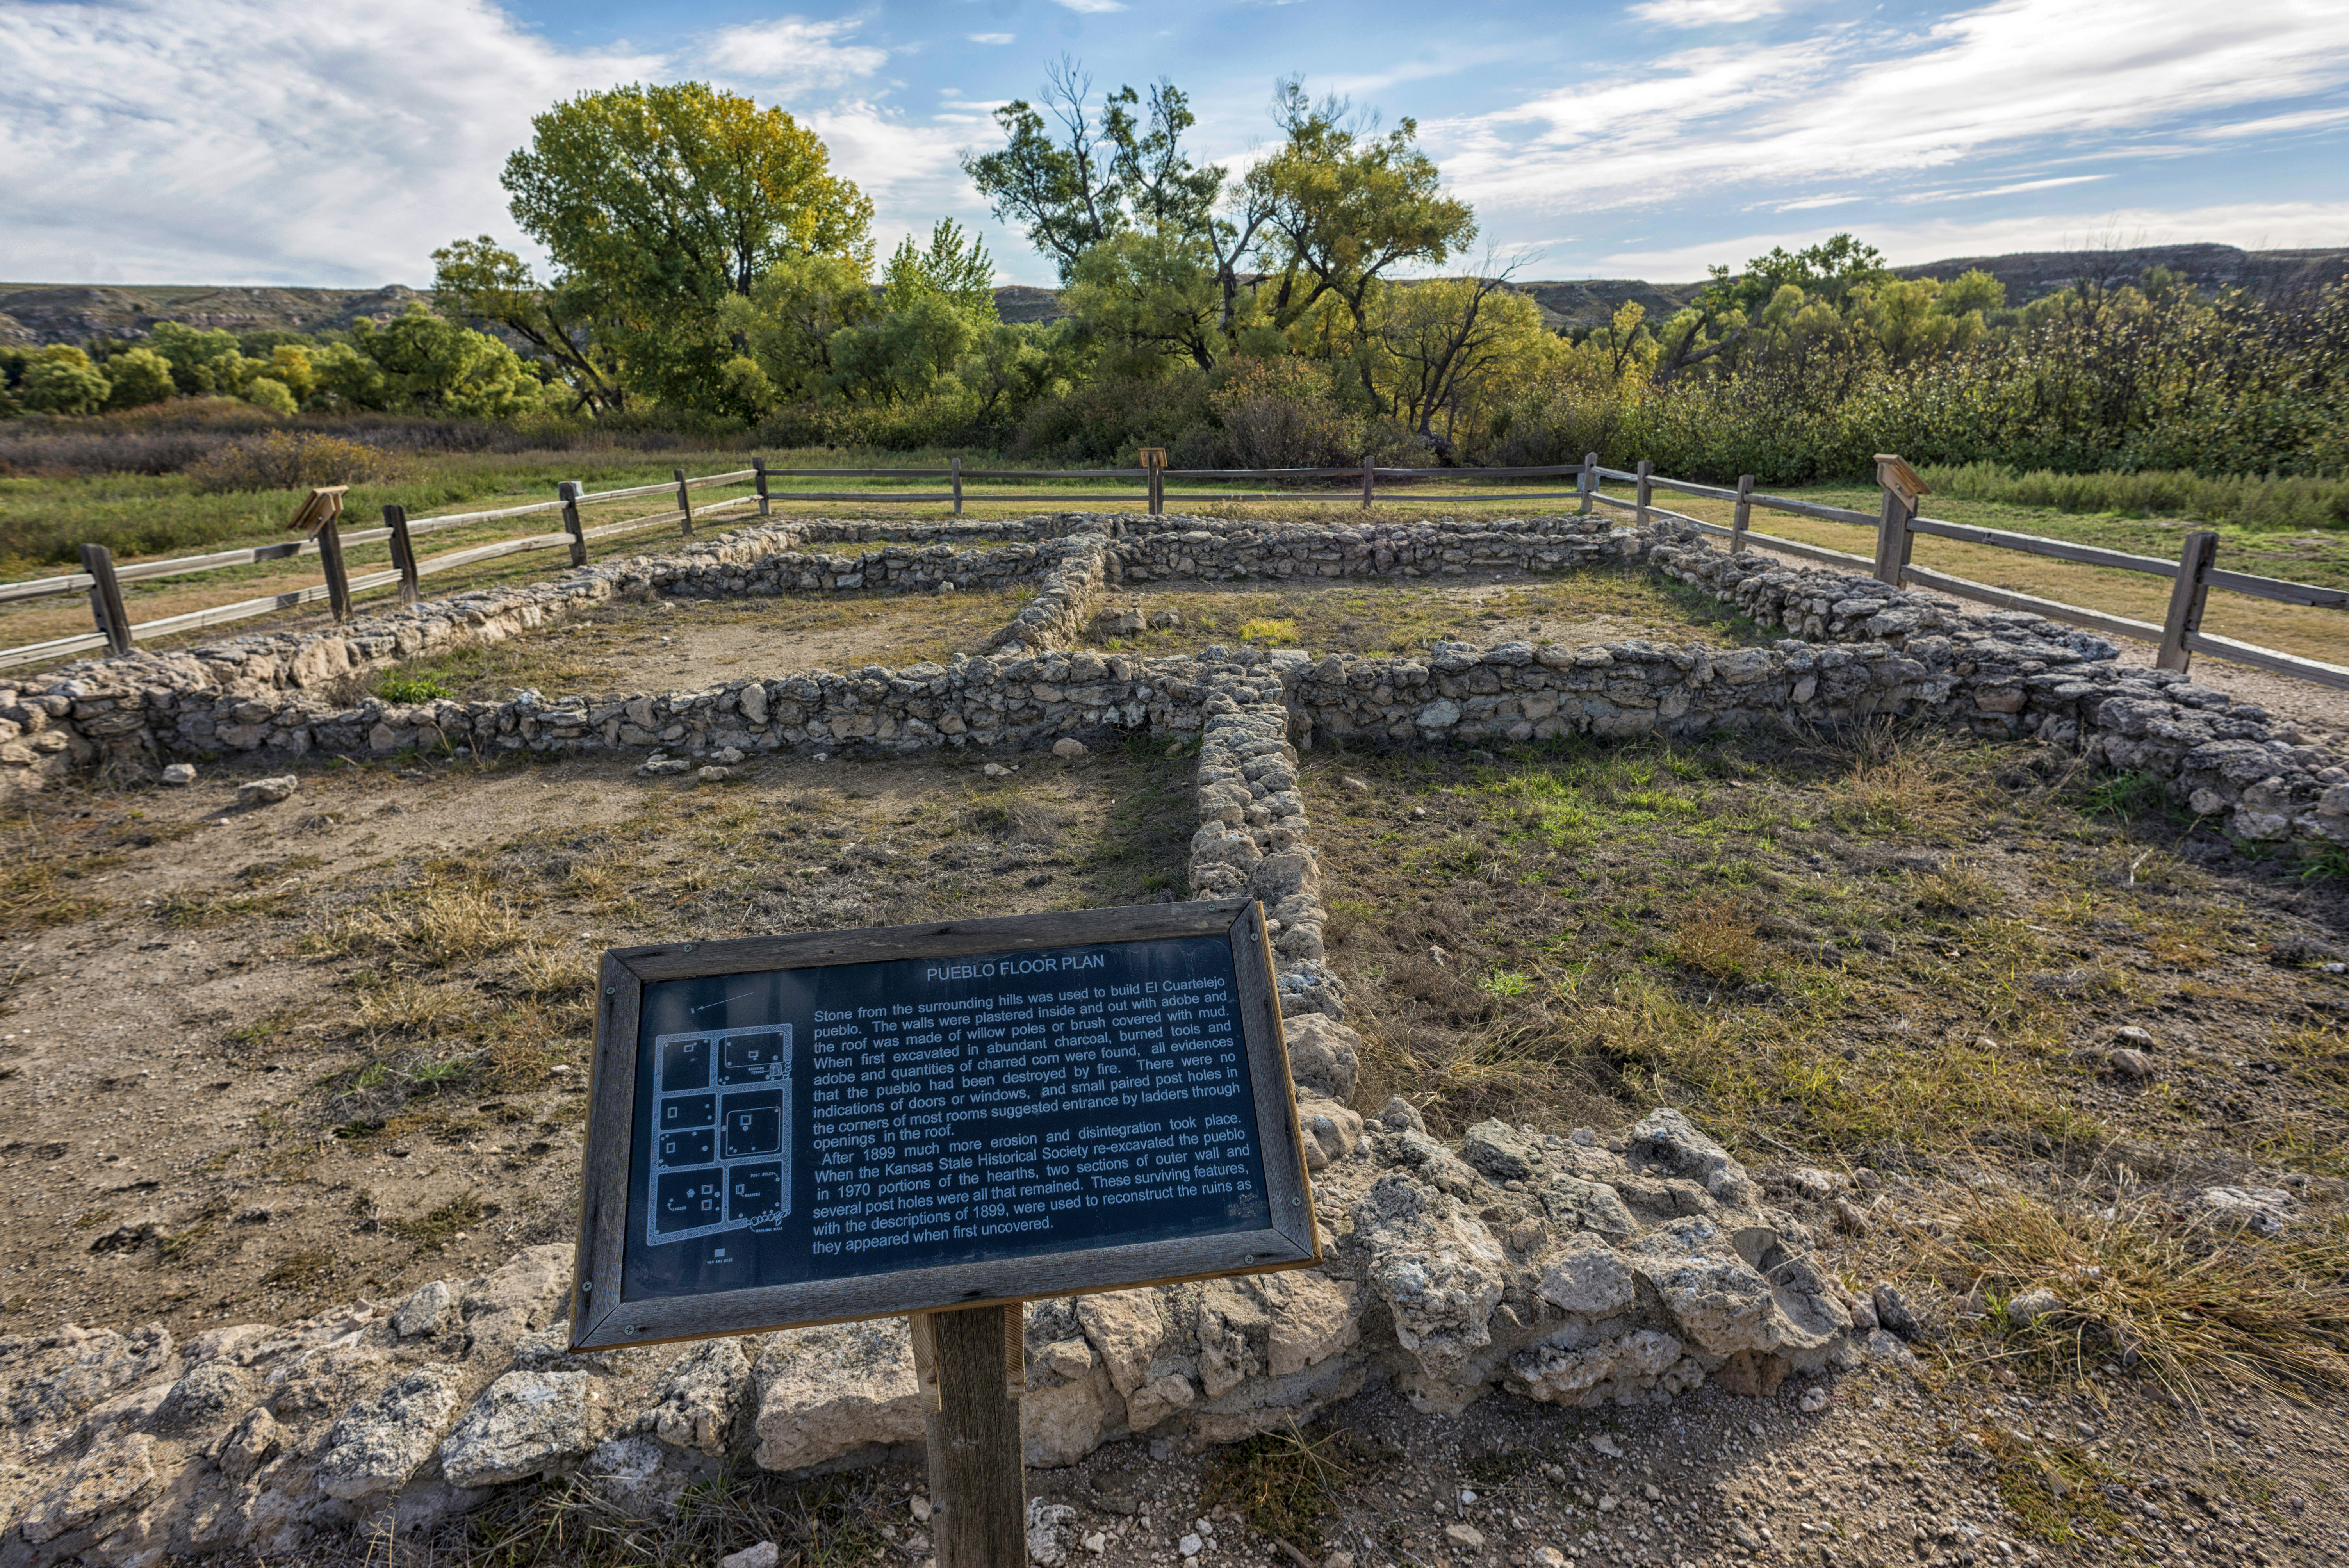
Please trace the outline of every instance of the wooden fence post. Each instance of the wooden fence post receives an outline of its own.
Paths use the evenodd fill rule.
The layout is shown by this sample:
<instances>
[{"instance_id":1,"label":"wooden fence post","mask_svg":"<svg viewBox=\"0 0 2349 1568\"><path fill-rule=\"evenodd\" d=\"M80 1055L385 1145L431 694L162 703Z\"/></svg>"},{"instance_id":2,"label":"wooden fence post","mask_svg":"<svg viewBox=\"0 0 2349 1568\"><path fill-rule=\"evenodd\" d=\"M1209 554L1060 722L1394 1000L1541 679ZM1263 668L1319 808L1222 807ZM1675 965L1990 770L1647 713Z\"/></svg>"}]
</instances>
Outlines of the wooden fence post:
<instances>
[{"instance_id":1,"label":"wooden fence post","mask_svg":"<svg viewBox=\"0 0 2349 1568\"><path fill-rule=\"evenodd\" d=\"M1878 580L1897 588L1901 586L1903 574L1909 562L1914 536L1909 525L1916 515L1919 499L1926 492L1922 481L1898 455L1876 454L1877 474L1883 495L1874 574Z\"/></svg>"},{"instance_id":2,"label":"wooden fence post","mask_svg":"<svg viewBox=\"0 0 2349 1568\"><path fill-rule=\"evenodd\" d=\"M585 566L589 561L578 504L584 488L579 480L559 481L558 493L564 503L562 515L565 531L571 536L570 558L573 566Z\"/></svg>"},{"instance_id":3,"label":"wooden fence post","mask_svg":"<svg viewBox=\"0 0 2349 1568\"><path fill-rule=\"evenodd\" d=\"M388 503L383 509L384 522L391 532L389 543L393 565L399 573L398 602L403 606L417 603L420 597L417 560L404 507Z\"/></svg>"},{"instance_id":4,"label":"wooden fence post","mask_svg":"<svg viewBox=\"0 0 2349 1568\"><path fill-rule=\"evenodd\" d=\"M109 653L119 657L134 650L134 641L109 549L102 544L85 543L78 546L82 569L95 580L88 594L96 629L106 637Z\"/></svg>"},{"instance_id":5,"label":"wooden fence post","mask_svg":"<svg viewBox=\"0 0 2349 1568\"><path fill-rule=\"evenodd\" d=\"M952 493L952 515L958 517L964 512L964 499L962 471L962 460L958 453L950 458L950 472Z\"/></svg>"},{"instance_id":6,"label":"wooden fence post","mask_svg":"<svg viewBox=\"0 0 2349 1568\"><path fill-rule=\"evenodd\" d=\"M352 615L352 603L347 573L336 519L330 515L322 521L315 536L318 548L326 578L331 612L336 623L347 622Z\"/></svg>"},{"instance_id":7,"label":"wooden fence post","mask_svg":"<svg viewBox=\"0 0 2349 1568\"><path fill-rule=\"evenodd\" d=\"M1593 509L1593 498L1599 487L1599 454L1594 451L1586 454L1577 485L1580 493L1578 515L1588 516Z\"/></svg>"},{"instance_id":8,"label":"wooden fence post","mask_svg":"<svg viewBox=\"0 0 2349 1568\"><path fill-rule=\"evenodd\" d=\"M1637 481L1635 523L1644 530L1651 522L1650 511L1652 494L1652 462L1642 459L1636 466Z\"/></svg>"},{"instance_id":9,"label":"wooden fence post","mask_svg":"<svg viewBox=\"0 0 2349 1568\"><path fill-rule=\"evenodd\" d=\"M771 500L766 465L763 457L753 457L753 463L755 490L758 500L757 509L759 517L764 518L771 515Z\"/></svg>"},{"instance_id":10,"label":"wooden fence post","mask_svg":"<svg viewBox=\"0 0 2349 1568\"><path fill-rule=\"evenodd\" d=\"M1015 1305L926 1313L939 1404L926 1418L936 1568L1026 1568L1024 1466L1019 1392L1024 1376L1024 1313Z\"/></svg>"},{"instance_id":11,"label":"wooden fence post","mask_svg":"<svg viewBox=\"0 0 2349 1568\"><path fill-rule=\"evenodd\" d=\"M2184 672L2189 670L2191 655L2186 638L2199 629L2208 594L2207 578L2214 562L2218 534L2214 531L2196 531L2187 533L2157 655L2157 668Z\"/></svg>"},{"instance_id":12,"label":"wooden fence post","mask_svg":"<svg viewBox=\"0 0 2349 1568\"><path fill-rule=\"evenodd\" d=\"M682 468L672 469L677 488L678 508L681 514L682 534L688 537L694 534L694 521L687 477Z\"/></svg>"},{"instance_id":13,"label":"wooden fence post","mask_svg":"<svg viewBox=\"0 0 2349 1568\"><path fill-rule=\"evenodd\" d=\"M1731 554L1740 553L1744 547L1746 531L1749 526L1752 507L1751 499L1754 484L1754 475L1743 473L1737 482L1737 498L1734 505L1731 547Z\"/></svg>"},{"instance_id":14,"label":"wooden fence post","mask_svg":"<svg viewBox=\"0 0 2349 1568\"><path fill-rule=\"evenodd\" d=\"M1361 510L1368 511L1373 507L1375 488L1375 469L1373 458L1366 457L1361 467Z\"/></svg>"}]
</instances>

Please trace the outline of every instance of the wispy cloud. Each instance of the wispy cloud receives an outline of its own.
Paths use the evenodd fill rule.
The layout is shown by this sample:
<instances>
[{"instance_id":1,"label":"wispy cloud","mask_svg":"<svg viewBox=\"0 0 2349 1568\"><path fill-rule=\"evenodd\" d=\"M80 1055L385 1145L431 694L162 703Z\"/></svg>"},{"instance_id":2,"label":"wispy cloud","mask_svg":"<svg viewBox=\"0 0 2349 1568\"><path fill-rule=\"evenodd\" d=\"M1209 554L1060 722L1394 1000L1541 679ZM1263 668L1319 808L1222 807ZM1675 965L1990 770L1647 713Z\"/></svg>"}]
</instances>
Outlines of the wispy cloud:
<instances>
[{"instance_id":1,"label":"wispy cloud","mask_svg":"<svg viewBox=\"0 0 2349 1568\"><path fill-rule=\"evenodd\" d=\"M1106 14L1126 11L1127 5L1121 0L1055 0L1056 4L1070 11L1083 15Z\"/></svg>"},{"instance_id":2,"label":"wispy cloud","mask_svg":"<svg viewBox=\"0 0 2349 1568\"><path fill-rule=\"evenodd\" d=\"M976 33L964 36L968 42L989 46L1007 46L1016 41L1016 35L1009 33Z\"/></svg>"},{"instance_id":3,"label":"wispy cloud","mask_svg":"<svg viewBox=\"0 0 2349 1568\"><path fill-rule=\"evenodd\" d=\"M2109 179L2109 175L2094 174L2088 175L2048 178L2004 184L1977 191L1949 192L1951 198L1988 198L2069 186Z\"/></svg>"},{"instance_id":4,"label":"wispy cloud","mask_svg":"<svg viewBox=\"0 0 2349 1568\"><path fill-rule=\"evenodd\" d=\"M1573 84L1487 113L1428 121L1424 130L1462 192L1495 209L1539 212L1660 207L1731 190L1778 187L1790 201L1822 184L1868 178L1890 195L1901 180L1925 170L1950 171L2026 147L2044 166L2049 152L2093 141L2115 156L2131 151L2130 139L2183 125L2270 115L2276 104L2349 85L2349 28L2311 29L2305 0L2239 0L2220 11L2139 0L2087 7L2070 0L2001 0L1911 34L1843 26L1770 46L1692 49L1663 58L1637 80Z\"/></svg>"},{"instance_id":5,"label":"wispy cloud","mask_svg":"<svg viewBox=\"0 0 2349 1568\"><path fill-rule=\"evenodd\" d=\"M838 88L878 70L887 58L886 49L846 41L858 30L859 22L852 17L821 22L795 15L725 27L698 41L691 52L707 69L739 79L754 81L784 91Z\"/></svg>"},{"instance_id":6,"label":"wispy cloud","mask_svg":"<svg viewBox=\"0 0 2349 1568\"><path fill-rule=\"evenodd\" d=\"M1742 23L1782 14L1787 7L1785 0L1650 0L1630 7L1630 15L1652 24L1678 28L1691 28Z\"/></svg>"},{"instance_id":7,"label":"wispy cloud","mask_svg":"<svg viewBox=\"0 0 2349 1568\"><path fill-rule=\"evenodd\" d=\"M74 277L78 256L94 253L129 278L369 284L427 281L429 246L458 234L510 231L495 162L529 138L531 115L577 91L656 75L660 59L636 50L564 52L474 0L388 0L363 8L265 3L262 0L17 4L0 12L0 263L14 277Z\"/></svg>"}]
</instances>

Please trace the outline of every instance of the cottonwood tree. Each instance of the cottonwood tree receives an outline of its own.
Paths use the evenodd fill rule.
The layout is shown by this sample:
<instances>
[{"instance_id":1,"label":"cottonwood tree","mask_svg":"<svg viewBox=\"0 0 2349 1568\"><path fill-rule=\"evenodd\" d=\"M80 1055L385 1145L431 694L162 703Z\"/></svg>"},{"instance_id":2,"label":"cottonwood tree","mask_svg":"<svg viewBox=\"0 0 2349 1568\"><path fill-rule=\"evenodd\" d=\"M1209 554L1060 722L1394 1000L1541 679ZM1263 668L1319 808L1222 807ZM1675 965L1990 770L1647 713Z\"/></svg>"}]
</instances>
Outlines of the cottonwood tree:
<instances>
[{"instance_id":1,"label":"cottonwood tree","mask_svg":"<svg viewBox=\"0 0 2349 1568\"><path fill-rule=\"evenodd\" d=\"M555 288L578 285L629 377L667 402L706 407L730 405L722 368L742 350L719 326L721 309L729 299L746 298L778 264L810 256L851 257L869 268L871 203L854 183L831 173L823 140L787 113L698 82L589 91L533 119L532 144L510 156L502 176L516 222L548 251L559 271Z\"/></svg>"},{"instance_id":2,"label":"cottonwood tree","mask_svg":"<svg viewBox=\"0 0 2349 1568\"><path fill-rule=\"evenodd\" d=\"M487 235L457 241L431 253L437 267L432 294L436 307L452 322L492 322L532 346L541 359L553 366L573 393L574 411L597 412L625 408L628 398L621 368L595 319L594 289L578 278L559 288L541 285L525 262Z\"/></svg>"},{"instance_id":3,"label":"cottonwood tree","mask_svg":"<svg viewBox=\"0 0 2349 1568\"><path fill-rule=\"evenodd\" d=\"M1358 335L1367 339L1371 294L1399 268L1439 264L1475 238L1476 223L1470 205L1443 191L1438 166L1416 143L1416 122L1406 118L1383 136L1337 97L1313 102L1299 78L1288 78L1277 86L1275 112L1287 138L1279 149L1251 169L1245 184L1265 214L1256 253L1268 273L1269 309L1276 323L1286 327L1327 296L1345 308Z\"/></svg>"}]
</instances>

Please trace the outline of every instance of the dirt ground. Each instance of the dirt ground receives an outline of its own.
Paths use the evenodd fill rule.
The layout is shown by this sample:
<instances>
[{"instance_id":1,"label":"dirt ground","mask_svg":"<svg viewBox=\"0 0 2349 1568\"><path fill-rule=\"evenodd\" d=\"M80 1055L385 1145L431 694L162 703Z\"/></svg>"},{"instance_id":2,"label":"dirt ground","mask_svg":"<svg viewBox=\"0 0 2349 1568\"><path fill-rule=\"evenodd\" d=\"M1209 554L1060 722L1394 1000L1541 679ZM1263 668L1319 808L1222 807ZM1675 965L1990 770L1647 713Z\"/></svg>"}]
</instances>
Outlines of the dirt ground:
<instances>
[{"instance_id":1,"label":"dirt ground","mask_svg":"<svg viewBox=\"0 0 2349 1568\"><path fill-rule=\"evenodd\" d=\"M467 700L502 700L522 686L536 687L550 696L692 689L751 675L769 678L822 668L845 672L872 663L902 665L983 652L1032 594L1022 590L916 595L878 593L737 600L658 600L649 603L608 603L575 613L539 634L409 660L388 673L393 679L424 680ZM383 688L386 676L378 672L353 690Z\"/></svg>"},{"instance_id":2,"label":"dirt ground","mask_svg":"<svg viewBox=\"0 0 2349 1568\"><path fill-rule=\"evenodd\" d=\"M1838 737L1305 757L1333 961L1369 1045L1359 1103L1402 1092L1448 1133L1489 1114L1555 1128L1621 1125L1660 1102L1683 1106L1822 1240L1851 1286L1891 1280L1930 1310L1919 1367L1599 1413L1488 1398L1454 1420L1368 1393L1310 1426L1197 1457L1137 1441L1030 1478L1031 1494L1077 1508L1074 1562L1166 1568L1237 1560L1296 1568L1563 1568L1564 1563L1956 1564L2215 1561L2319 1564L2349 1558L2349 1500L2337 1475L2349 1401L2349 880L2245 854L2125 779L2088 776L2036 749L1886 728ZM310 766L287 803L233 810L237 768L209 765L193 789L60 791L0 837L0 1163L16 1196L0 1220L0 1331L164 1320L186 1333L481 1271L522 1243L570 1237L595 954L622 943L1140 902L1180 895L1194 764L1155 744L985 780L973 762L761 761L715 788L636 779L628 759ZM1415 585L1136 586L1115 602L1185 621L1122 643L1154 653L1239 640L1382 653L1444 638L1744 642L1756 634L1709 600L1622 573ZM705 683L728 658L757 672L928 656L1009 617L974 595L602 610L559 631L408 670L477 696ZM918 1467L896 1464L800 1483L748 1472L672 1528L608 1518L565 1484L527 1487L401 1551L418 1563L692 1563L774 1538L786 1568L925 1567ZM2284 1226L2275 1238L2214 1222L2197 1206L2214 1184L2253 1190ZM2349 717L2331 695L2238 688L2319 738ZM2067 1306L2037 1317L2008 1312L2019 1291L2055 1280Z\"/></svg>"},{"instance_id":3,"label":"dirt ground","mask_svg":"<svg viewBox=\"0 0 2349 1568\"><path fill-rule=\"evenodd\" d=\"M533 765L319 766L281 806L234 810L238 769L213 766L189 789L70 790L45 797L0 844L0 1173L16 1195L0 1216L0 1331L164 1319L178 1332L263 1318L491 1267L518 1246L572 1234L595 958L606 945L1154 901L1181 886L1191 763L1151 748L1071 763L1030 757L1003 782L950 758L900 764L763 759L716 788L636 779L632 758Z\"/></svg>"},{"instance_id":4,"label":"dirt ground","mask_svg":"<svg viewBox=\"0 0 2349 1568\"><path fill-rule=\"evenodd\" d=\"M2084 777L2033 749L1887 729L1836 740L1512 748L1481 754L1312 753L1302 771L1327 877L1332 955L1370 1047L1359 1102L1403 1093L1453 1135L1485 1115L1552 1126L1619 1126L1656 1101L1681 1105L1752 1163L1773 1193L1826 1239L1850 1285L1887 1280L1941 1306L1947 1333L1920 1405L1895 1387L1882 1414L1839 1384L1835 1421L1896 1464L1807 1439L1755 1474L1777 1527L1775 1560L2002 1562L1996 1539L2087 1563L2195 1550L2264 1562L2337 1562L2349 1547L2349 1503L2337 1480L2349 1386L2349 878L2251 857L2119 780ZM2199 1194L2215 1185L2262 1191L2286 1225L2274 1241L2208 1219ZM2070 1300L2053 1319L2011 1317L2002 1302L2052 1281ZM1808 1167L1833 1188L1810 1193L1793 1174Z\"/></svg>"},{"instance_id":5,"label":"dirt ground","mask_svg":"<svg viewBox=\"0 0 2349 1568\"><path fill-rule=\"evenodd\" d=\"M1271 586L1223 583L1128 583L1107 596L1104 612L1174 613L1180 624L1124 635L1096 638L1105 645L1152 655L1196 652L1211 645L1247 642L1354 654L1399 653L1449 639L1488 645L1515 640L1570 645L1639 638L1727 645L1759 640L1753 630L1707 595L1655 581L1640 572L1595 570L1568 574L1494 573L1413 583L1313 579Z\"/></svg>"}]
</instances>

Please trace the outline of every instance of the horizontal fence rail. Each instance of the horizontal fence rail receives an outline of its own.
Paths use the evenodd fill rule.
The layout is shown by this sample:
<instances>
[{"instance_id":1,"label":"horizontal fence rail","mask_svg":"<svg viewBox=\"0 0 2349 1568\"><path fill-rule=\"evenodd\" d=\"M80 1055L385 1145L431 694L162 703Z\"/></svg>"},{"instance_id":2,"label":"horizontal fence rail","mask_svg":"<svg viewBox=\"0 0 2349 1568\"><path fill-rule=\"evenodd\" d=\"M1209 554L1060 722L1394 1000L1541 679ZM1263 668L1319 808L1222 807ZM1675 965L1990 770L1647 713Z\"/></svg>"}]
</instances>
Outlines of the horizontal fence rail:
<instances>
[{"instance_id":1,"label":"horizontal fence rail","mask_svg":"<svg viewBox=\"0 0 2349 1568\"><path fill-rule=\"evenodd\" d=\"M587 543L667 524L691 537L697 522L752 507L767 517L775 500L950 505L957 516L973 503L1145 502L1151 514L1164 513L1167 500L1255 500L1296 495L1292 487L1261 492L1166 490L1167 480L1264 482L1284 487L1343 484L1371 509L1380 487L1433 480L1480 490L1443 495L1444 502L1573 499L1586 516L1595 505L1630 513L1636 524L1672 520L1729 542L1733 553L1752 546L1838 568L1863 570L1895 586L1915 585L2159 645L2159 665L2183 671L2196 651L2349 690L2349 668L2202 633L2199 624L2210 589L2309 607L2349 610L2349 592L2215 569L2215 533L2192 531L2178 562L1919 516L1913 498L1888 482L1880 514L1755 491L1751 475L1732 488L1657 475L1647 462L1629 470L1602 467L1593 452L1582 463L1476 469L1355 466L1178 469L1152 460L1140 467L1067 469L971 469L954 458L945 467L771 468L761 459L746 469L598 491L565 480L555 500L409 521L399 507L385 508L385 526L342 531L331 514L311 537L201 555L116 565L103 545L83 545L84 571L0 585L0 604L87 593L98 630L0 650L0 668L105 649L128 654L138 643L328 600L338 620L349 618L353 594L396 585L403 603L416 600L419 578L512 554L567 547L574 565L588 562ZM2022 593L1909 564L1910 542L1917 534L2172 580L2170 614L2158 624ZM120 586L307 557L322 561L325 582L133 624L123 609ZM1876 530L1873 557L1752 531L1752 509ZM560 513L563 530L505 539L419 558L413 548L418 537L499 521ZM968 482L1019 483L1044 480L1140 481L1133 490L998 494L969 492ZM1656 490L1733 503L1735 521L1729 527L1654 504ZM945 480L945 489L885 490L781 489L773 480ZM587 527L578 509L654 497L675 503L662 511ZM344 549L381 542L391 545L392 568L351 577L343 567ZM697 490L750 483L756 493L705 503L693 499ZM1511 480L1572 480L1573 490L1524 490ZM1610 480L1636 487L1630 500L1603 490Z\"/></svg>"},{"instance_id":2,"label":"horizontal fence rail","mask_svg":"<svg viewBox=\"0 0 2349 1568\"><path fill-rule=\"evenodd\" d=\"M1733 490L1658 476L1645 463L1631 470L1604 468L1592 453L1586 460L1586 512L1591 502L1629 512L1639 524L1660 518L1691 524L1710 536L1729 538L1733 553L1748 545L1837 567L1864 569L1893 586L1915 586L2078 624L2087 629L2158 645L2157 666L2184 672L2197 652L2349 690L2349 667L2203 633L2199 625L2211 588L2305 607L2349 609L2349 591L2219 570L2212 566L2218 535L2206 530L2188 532L2178 562L1918 515L1914 498L1888 482L1882 511L1876 514L1756 492L1748 475ZM1919 534L2170 580L2173 587L2166 621L2156 624L2009 590L1909 563L1910 542ZM1748 525L1752 508L1869 528L1878 534L1873 558L1753 531ZM1725 526L1657 506L1651 497L1657 489L1733 501L1737 521ZM1633 499L1604 493L1599 485L1609 480L1635 486ZM1879 480L1894 466L1908 470L1897 458L1879 457ZM2349 646L2349 625L2344 625L2344 646Z\"/></svg>"}]
</instances>

